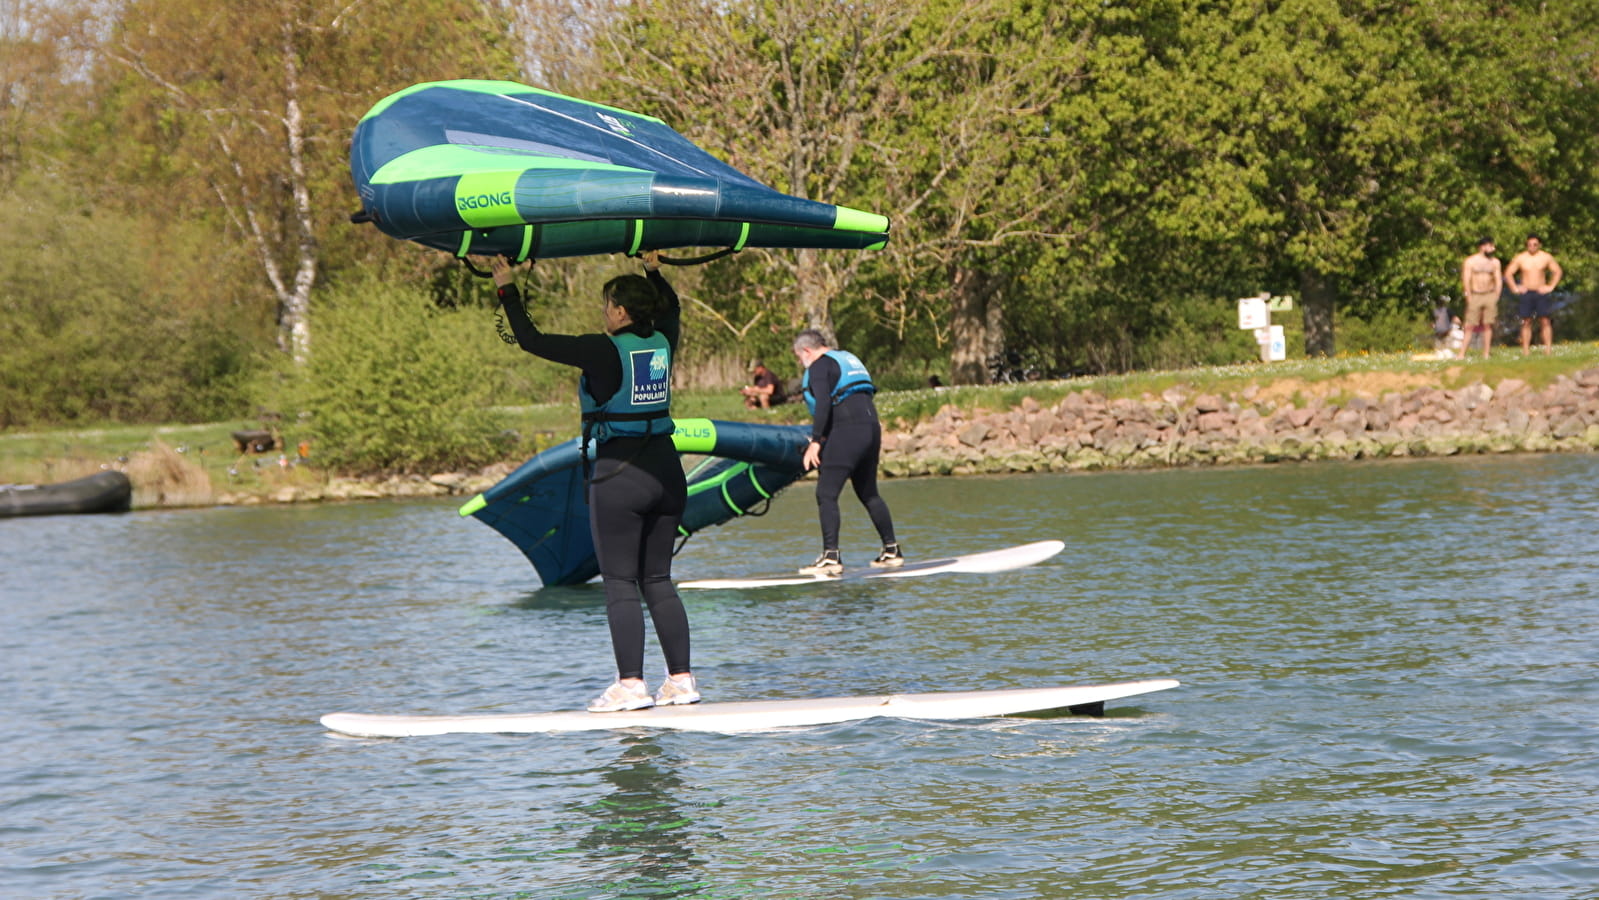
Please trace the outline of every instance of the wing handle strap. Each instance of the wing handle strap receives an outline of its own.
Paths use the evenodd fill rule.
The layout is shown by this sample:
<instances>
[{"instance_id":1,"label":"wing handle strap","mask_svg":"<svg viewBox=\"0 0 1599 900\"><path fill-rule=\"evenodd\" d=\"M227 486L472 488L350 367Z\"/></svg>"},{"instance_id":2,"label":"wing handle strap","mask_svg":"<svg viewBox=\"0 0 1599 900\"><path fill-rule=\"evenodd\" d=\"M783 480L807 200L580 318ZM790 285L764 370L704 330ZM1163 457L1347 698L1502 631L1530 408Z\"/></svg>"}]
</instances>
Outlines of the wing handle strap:
<instances>
[{"instance_id":1,"label":"wing handle strap","mask_svg":"<svg viewBox=\"0 0 1599 900\"><path fill-rule=\"evenodd\" d=\"M739 236L733 245L702 256L687 258L678 258L660 257L660 263L676 266L686 266L707 263L736 253L743 249L748 238L750 229L749 223L745 222L741 224ZM636 256L637 241L635 244L635 250L627 255Z\"/></svg>"},{"instance_id":2,"label":"wing handle strap","mask_svg":"<svg viewBox=\"0 0 1599 900\"><path fill-rule=\"evenodd\" d=\"M510 253L502 254L514 264L518 264L536 256L541 246L543 234L542 225L531 224L523 226L523 234L518 252L513 257ZM461 242L455 254L456 258L474 275L480 278L492 278L492 272L480 269L468 259L473 235L473 231L463 231Z\"/></svg>"},{"instance_id":3,"label":"wing handle strap","mask_svg":"<svg viewBox=\"0 0 1599 900\"><path fill-rule=\"evenodd\" d=\"M687 266L707 263L728 256L739 251L731 246L702 256L690 258L673 258L663 256L659 258L661 263L676 266Z\"/></svg>"},{"instance_id":4,"label":"wing handle strap","mask_svg":"<svg viewBox=\"0 0 1599 900\"><path fill-rule=\"evenodd\" d=\"M465 256L461 256L457 259L475 276L481 278L492 278L494 274L490 271L481 270L476 266Z\"/></svg>"}]
</instances>

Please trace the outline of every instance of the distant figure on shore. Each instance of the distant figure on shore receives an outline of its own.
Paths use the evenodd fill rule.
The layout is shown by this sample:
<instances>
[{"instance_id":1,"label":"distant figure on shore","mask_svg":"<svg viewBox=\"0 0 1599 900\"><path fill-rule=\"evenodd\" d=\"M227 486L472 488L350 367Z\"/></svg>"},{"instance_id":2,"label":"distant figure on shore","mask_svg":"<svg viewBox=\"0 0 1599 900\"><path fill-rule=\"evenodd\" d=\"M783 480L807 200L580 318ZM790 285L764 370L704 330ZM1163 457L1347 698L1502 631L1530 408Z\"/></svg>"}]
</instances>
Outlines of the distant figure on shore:
<instances>
[{"instance_id":1,"label":"distant figure on shore","mask_svg":"<svg viewBox=\"0 0 1599 900\"><path fill-rule=\"evenodd\" d=\"M1497 317L1497 307L1502 281L1501 262L1494 256L1496 248L1492 238L1484 237L1478 241L1477 251L1464 259L1461 268L1461 281L1465 299L1464 322L1466 337L1457 356L1462 359L1470 345L1472 334L1480 334L1483 358L1488 358Z\"/></svg>"},{"instance_id":2,"label":"distant figure on shore","mask_svg":"<svg viewBox=\"0 0 1599 900\"><path fill-rule=\"evenodd\" d=\"M1453 316L1448 305L1450 298L1446 295L1439 297L1433 311L1433 344L1435 352L1443 350L1447 342L1453 323L1459 321L1457 317Z\"/></svg>"},{"instance_id":3,"label":"distant figure on shore","mask_svg":"<svg viewBox=\"0 0 1599 900\"><path fill-rule=\"evenodd\" d=\"M752 369L752 384L741 388L745 406L750 409L770 409L771 406L783 403L786 399L780 379L766 367L762 361L757 360Z\"/></svg>"},{"instance_id":4,"label":"distant figure on shore","mask_svg":"<svg viewBox=\"0 0 1599 900\"><path fill-rule=\"evenodd\" d=\"M936 374L931 374L928 379L928 384L929 388L936 390L944 388L945 386L940 377Z\"/></svg>"},{"instance_id":5,"label":"distant figure on shore","mask_svg":"<svg viewBox=\"0 0 1599 900\"><path fill-rule=\"evenodd\" d=\"M1526 249L1514 257L1503 272L1504 284L1518 296L1518 314L1521 318L1520 341L1524 357L1530 353L1533 319L1540 321L1542 343L1546 356L1552 352L1552 294L1562 279L1563 271L1552 255L1543 249L1541 239L1536 235L1528 235L1526 242Z\"/></svg>"},{"instance_id":6,"label":"distant figure on shore","mask_svg":"<svg viewBox=\"0 0 1599 900\"><path fill-rule=\"evenodd\" d=\"M1466 337L1460 316L1453 316L1451 322L1451 327L1446 337L1444 346L1440 350L1440 358L1463 358L1465 351Z\"/></svg>"},{"instance_id":7,"label":"distant figure on shore","mask_svg":"<svg viewBox=\"0 0 1599 900\"><path fill-rule=\"evenodd\" d=\"M1443 300L1437 308L1442 311L1445 330L1440 338L1436 333L1437 325L1435 324L1434 350L1428 353L1416 353L1410 357L1416 361L1449 360L1462 358L1466 349L1467 337L1460 317L1451 315Z\"/></svg>"}]
</instances>

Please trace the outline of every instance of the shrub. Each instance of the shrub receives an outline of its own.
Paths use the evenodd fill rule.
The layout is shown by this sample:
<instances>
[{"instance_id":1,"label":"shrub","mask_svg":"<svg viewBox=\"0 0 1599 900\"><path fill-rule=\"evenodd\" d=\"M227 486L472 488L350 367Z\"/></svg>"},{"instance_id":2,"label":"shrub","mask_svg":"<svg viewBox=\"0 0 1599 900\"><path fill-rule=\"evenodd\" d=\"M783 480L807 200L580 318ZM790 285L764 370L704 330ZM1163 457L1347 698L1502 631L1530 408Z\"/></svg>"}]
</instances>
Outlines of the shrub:
<instances>
[{"instance_id":1,"label":"shrub","mask_svg":"<svg viewBox=\"0 0 1599 900\"><path fill-rule=\"evenodd\" d=\"M1387 308L1374 311L1365 316L1339 313L1335 321L1336 348L1342 354L1408 352L1422 347L1431 348L1430 309L1426 315L1403 309Z\"/></svg>"},{"instance_id":2,"label":"shrub","mask_svg":"<svg viewBox=\"0 0 1599 900\"><path fill-rule=\"evenodd\" d=\"M421 473L481 465L500 457L500 418L491 410L492 390L482 359L498 345L491 328L485 326L481 310L439 310L422 287L380 283L367 277L321 295L313 312L311 356L295 375L293 405L308 421L316 461L329 468L349 472Z\"/></svg>"},{"instance_id":3,"label":"shrub","mask_svg":"<svg viewBox=\"0 0 1599 900\"><path fill-rule=\"evenodd\" d=\"M0 195L0 315L0 427L123 422L195 421L236 415L243 409L242 384L252 363L248 348L255 317L210 294L198 294L186 272L214 260L173 251L200 243L197 226L162 221L147 213L118 214L114 209L85 207L66 187L41 176ZM216 285L229 285L230 270L219 264L212 272Z\"/></svg>"}]
</instances>

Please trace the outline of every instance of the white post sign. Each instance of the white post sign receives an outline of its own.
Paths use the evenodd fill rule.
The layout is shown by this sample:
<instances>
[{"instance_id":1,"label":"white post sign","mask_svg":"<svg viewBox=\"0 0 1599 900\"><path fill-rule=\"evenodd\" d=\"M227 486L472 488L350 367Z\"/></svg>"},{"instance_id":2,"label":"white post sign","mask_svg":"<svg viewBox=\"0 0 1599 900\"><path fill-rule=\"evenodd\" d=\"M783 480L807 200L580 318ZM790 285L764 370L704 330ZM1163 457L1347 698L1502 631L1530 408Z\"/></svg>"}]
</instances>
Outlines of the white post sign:
<instances>
[{"instance_id":1,"label":"white post sign","mask_svg":"<svg viewBox=\"0 0 1599 900\"><path fill-rule=\"evenodd\" d=\"M1261 342L1262 358L1265 362L1286 360L1286 344L1283 326L1279 325L1271 325L1266 329L1267 335L1266 340Z\"/></svg>"},{"instance_id":2,"label":"white post sign","mask_svg":"<svg viewBox=\"0 0 1599 900\"><path fill-rule=\"evenodd\" d=\"M1269 325L1269 312L1267 306L1266 298L1262 297L1239 298L1238 303L1239 328L1245 330L1253 330L1263 328Z\"/></svg>"},{"instance_id":3,"label":"white post sign","mask_svg":"<svg viewBox=\"0 0 1599 900\"><path fill-rule=\"evenodd\" d=\"M1286 360L1286 344L1283 326L1270 324L1270 314L1275 311L1292 310L1292 296L1273 296L1268 292L1255 297L1239 298L1238 303L1239 328L1253 332L1259 346L1262 362L1281 361Z\"/></svg>"}]
</instances>

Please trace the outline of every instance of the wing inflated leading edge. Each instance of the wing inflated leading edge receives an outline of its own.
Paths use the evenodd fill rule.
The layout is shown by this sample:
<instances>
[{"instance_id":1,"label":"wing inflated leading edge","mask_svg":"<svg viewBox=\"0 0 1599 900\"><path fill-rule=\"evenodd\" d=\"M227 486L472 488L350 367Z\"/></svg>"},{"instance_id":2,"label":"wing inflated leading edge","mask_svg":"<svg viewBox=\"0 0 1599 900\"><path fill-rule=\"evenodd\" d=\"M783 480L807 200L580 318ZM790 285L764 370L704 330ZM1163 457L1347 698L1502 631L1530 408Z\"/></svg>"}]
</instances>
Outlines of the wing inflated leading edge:
<instances>
[{"instance_id":1,"label":"wing inflated leading edge","mask_svg":"<svg viewBox=\"0 0 1599 900\"><path fill-rule=\"evenodd\" d=\"M889 221L883 216L787 195L765 186L705 152L658 119L504 81L461 80L419 84L379 101L358 124L351 143L351 173L363 205L362 216L390 235L463 256L501 254L516 260L690 247L743 247L873 249L887 242Z\"/></svg>"}]
</instances>

